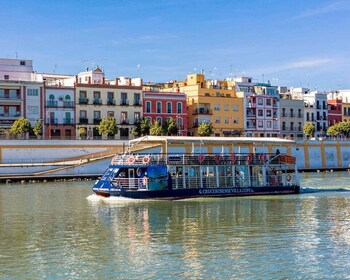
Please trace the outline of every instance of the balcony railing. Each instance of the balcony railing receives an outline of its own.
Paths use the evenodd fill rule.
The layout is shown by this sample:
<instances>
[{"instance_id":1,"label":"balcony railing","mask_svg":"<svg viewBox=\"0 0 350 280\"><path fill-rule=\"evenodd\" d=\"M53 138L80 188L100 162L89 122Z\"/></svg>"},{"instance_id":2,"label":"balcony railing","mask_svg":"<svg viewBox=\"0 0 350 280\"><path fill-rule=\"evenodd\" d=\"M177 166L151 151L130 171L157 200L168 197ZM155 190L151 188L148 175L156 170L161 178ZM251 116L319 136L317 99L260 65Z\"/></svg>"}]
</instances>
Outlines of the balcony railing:
<instances>
[{"instance_id":1,"label":"balcony railing","mask_svg":"<svg viewBox=\"0 0 350 280\"><path fill-rule=\"evenodd\" d=\"M47 101L46 106L49 107L57 107L58 105L58 101L57 101L49 100L51 101Z\"/></svg>"},{"instance_id":2,"label":"balcony railing","mask_svg":"<svg viewBox=\"0 0 350 280\"><path fill-rule=\"evenodd\" d=\"M93 120L93 124L98 125L100 124L101 120L101 118L94 118Z\"/></svg>"},{"instance_id":3,"label":"balcony railing","mask_svg":"<svg viewBox=\"0 0 350 280\"><path fill-rule=\"evenodd\" d=\"M63 107L74 107L74 102L72 101L63 101Z\"/></svg>"},{"instance_id":4,"label":"balcony railing","mask_svg":"<svg viewBox=\"0 0 350 280\"><path fill-rule=\"evenodd\" d=\"M73 118L64 118L63 120L63 124L66 125L73 125L74 123L74 122Z\"/></svg>"},{"instance_id":5,"label":"balcony railing","mask_svg":"<svg viewBox=\"0 0 350 280\"><path fill-rule=\"evenodd\" d=\"M122 100L124 99L120 100L120 105L123 106L128 106L129 104L129 100Z\"/></svg>"},{"instance_id":6,"label":"balcony railing","mask_svg":"<svg viewBox=\"0 0 350 280\"><path fill-rule=\"evenodd\" d=\"M95 105L102 105L102 99L96 98L94 98L93 103Z\"/></svg>"},{"instance_id":7,"label":"balcony railing","mask_svg":"<svg viewBox=\"0 0 350 280\"><path fill-rule=\"evenodd\" d=\"M21 97L19 96L15 96L3 95L4 94L0 95L0 99L15 100L21 100Z\"/></svg>"},{"instance_id":8,"label":"balcony railing","mask_svg":"<svg viewBox=\"0 0 350 280\"><path fill-rule=\"evenodd\" d=\"M15 113L2 113L0 114L0 118L17 118L21 116L21 115L18 111L17 113L13 114Z\"/></svg>"},{"instance_id":9,"label":"balcony railing","mask_svg":"<svg viewBox=\"0 0 350 280\"><path fill-rule=\"evenodd\" d=\"M90 99L84 98L79 98L79 104L88 104L89 100Z\"/></svg>"},{"instance_id":10,"label":"balcony railing","mask_svg":"<svg viewBox=\"0 0 350 280\"><path fill-rule=\"evenodd\" d=\"M56 118L47 118L46 121L47 124L58 124L58 119Z\"/></svg>"},{"instance_id":11,"label":"balcony railing","mask_svg":"<svg viewBox=\"0 0 350 280\"><path fill-rule=\"evenodd\" d=\"M107 99L107 105L116 105L116 101L113 99Z\"/></svg>"},{"instance_id":12,"label":"balcony railing","mask_svg":"<svg viewBox=\"0 0 350 280\"><path fill-rule=\"evenodd\" d=\"M134 106L141 106L142 105L140 101L138 100L134 100L133 105Z\"/></svg>"},{"instance_id":13,"label":"balcony railing","mask_svg":"<svg viewBox=\"0 0 350 280\"><path fill-rule=\"evenodd\" d=\"M120 124L123 125L128 125L129 124L129 120L127 119L123 119L125 120L122 120Z\"/></svg>"},{"instance_id":14,"label":"balcony railing","mask_svg":"<svg viewBox=\"0 0 350 280\"><path fill-rule=\"evenodd\" d=\"M205 114L209 115L207 114L211 115L212 114L212 110L211 110L208 108L196 108L195 110L194 108L193 115L201 114Z\"/></svg>"},{"instance_id":15,"label":"balcony railing","mask_svg":"<svg viewBox=\"0 0 350 280\"><path fill-rule=\"evenodd\" d=\"M88 118L79 118L79 123L82 124L88 124Z\"/></svg>"}]
</instances>

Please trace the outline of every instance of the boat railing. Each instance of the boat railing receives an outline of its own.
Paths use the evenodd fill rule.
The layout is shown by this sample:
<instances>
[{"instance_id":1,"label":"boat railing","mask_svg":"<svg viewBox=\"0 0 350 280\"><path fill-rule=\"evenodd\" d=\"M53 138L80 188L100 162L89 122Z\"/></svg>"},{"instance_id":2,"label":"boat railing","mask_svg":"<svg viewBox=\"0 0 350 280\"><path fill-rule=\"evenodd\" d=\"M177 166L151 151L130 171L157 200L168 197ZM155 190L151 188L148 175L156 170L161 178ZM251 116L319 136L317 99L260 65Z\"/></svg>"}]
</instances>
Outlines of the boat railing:
<instances>
[{"instance_id":1,"label":"boat railing","mask_svg":"<svg viewBox=\"0 0 350 280\"><path fill-rule=\"evenodd\" d=\"M295 157L284 155L278 155L266 153L230 154L160 154L123 154L114 156L112 160L112 164L117 165L176 165L180 166L183 165L264 165L266 166L274 164L278 164L291 165L295 164Z\"/></svg>"}]
</instances>

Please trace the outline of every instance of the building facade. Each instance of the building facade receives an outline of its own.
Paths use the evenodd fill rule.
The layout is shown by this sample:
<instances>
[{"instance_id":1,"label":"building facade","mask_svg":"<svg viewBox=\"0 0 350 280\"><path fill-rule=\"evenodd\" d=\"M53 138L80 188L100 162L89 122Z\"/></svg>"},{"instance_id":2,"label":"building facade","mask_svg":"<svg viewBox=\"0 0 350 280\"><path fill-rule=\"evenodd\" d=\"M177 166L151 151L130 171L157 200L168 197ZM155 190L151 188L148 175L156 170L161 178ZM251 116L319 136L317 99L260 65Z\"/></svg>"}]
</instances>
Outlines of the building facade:
<instances>
[{"instance_id":1,"label":"building facade","mask_svg":"<svg viewBox=\"0 0 350 280\"><path fill-rule=\"evenodd\" d=\"M167 119L171 118L175 120L179 129L178 134L182 136L187 136L187 121L188 123L186 100L186 96L184 93L176 92L155 92L147 91L143 93L143 116L149 119L151 123L155 123L153 122L157 120L160 125L164 125Z\"/></svg>"}]
</instances>

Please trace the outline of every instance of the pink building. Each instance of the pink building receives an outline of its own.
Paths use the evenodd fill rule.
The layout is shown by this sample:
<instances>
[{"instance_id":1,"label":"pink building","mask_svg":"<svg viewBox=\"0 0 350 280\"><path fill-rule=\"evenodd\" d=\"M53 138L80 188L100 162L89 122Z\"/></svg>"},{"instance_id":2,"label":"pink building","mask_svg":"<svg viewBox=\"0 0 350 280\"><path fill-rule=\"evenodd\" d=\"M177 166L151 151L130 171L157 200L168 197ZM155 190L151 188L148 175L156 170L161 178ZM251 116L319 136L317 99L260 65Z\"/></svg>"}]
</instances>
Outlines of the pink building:
<instances>
[{"instance_id":1,"label":"pink building","mask_svg":"<svg viewBox=\"0 0 350 280\"><path fill-rule=\"evenodd\" d=\"M183 136L187 136L187 114L186 97L185 93L169 92L143 92L143 116L149 119L153 123L156 119L162 126L168 118L173 118L177 123L179 130L178 134Z\"/></svg>"},{"instance_id":2,"label":"pink building","mask_svg":"<svg viewBox=\"0 0 350 280\"><path fill-rule=\"evenodd\" d=\"M329 99L327 100L328 106L328 127L333 126L333 125L342 121L342 99Z\"/></svg>"}]
</instances>

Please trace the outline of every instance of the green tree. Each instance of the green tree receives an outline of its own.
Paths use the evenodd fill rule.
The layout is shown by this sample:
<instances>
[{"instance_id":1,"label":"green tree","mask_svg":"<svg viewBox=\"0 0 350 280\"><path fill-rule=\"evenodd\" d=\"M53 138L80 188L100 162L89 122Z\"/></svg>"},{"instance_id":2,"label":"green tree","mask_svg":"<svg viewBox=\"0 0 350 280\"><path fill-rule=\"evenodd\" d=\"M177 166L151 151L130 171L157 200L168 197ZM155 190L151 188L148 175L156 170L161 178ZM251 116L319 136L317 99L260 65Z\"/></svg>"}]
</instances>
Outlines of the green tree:
<instances>
[{"instance_id":1,"label":"green tree","mask_svg":"<svg viewBox=\"0 0 350 280\"><path fill-rule=\"evenodd\" d=\"M312 123L308 122L304 124L304 126L303 131L306 136L309 137L313 135L315 131L314 125Z\"/></svg>"},{"instance_id":2,"label":"green tree","mask_svg":"<svg viewBox=\"0 0 350 280\"><path fill-rule=\"evenodd\" d=\"M79 130L79 135L81 139L86 139L86 137L87 131L85 127L80 127Z\"/></svg>"},{"instance_id":3,"label":"green tree","mask_svg":"<svg viewBox=\"0 0 350 280\"><path fill-rule=\"evenodd\" d=\"M11 134L16 135L16 136L21 135L23 136L25 133L30 132L31 129L31 125L28 119L26 119L23 117L19 117L13 124L10 130Z\"/></svg>"},{"instance_id":4,"label":"green tree","mask_svg":"<svg viewBox=\"0 0 350 280\"><path fill-rule=\"evenodd\" d=\"M146 135L148 135L150 130L151 125L149 119L143 118L135 125L135 126L131 132L134 137L140 137Z\"/></svg>"},{"instance_id":5,"label":"green tree","mask_svg":"<svg viewBox=\"0 0 350 280\"><path fill-rule=\"evenodd\" d=\"M176 122L173 118L168 118L166 122L164 127L163 130L167 135L177 135L179 130L179 129Z\"/></svg>"},{"instance_id":6,"label":"green tree","mask_svg":"<svg viewBox=\"0 0 350 280\"><path fill-rule=\"evenodd\" d=\"M334 124L335 125L329 127L327 131L327 135L337 136L338 135L349 136L350 132L350 123L346 122L341 122Z\"/></svg>"},{"instance_id":7,"label":"green tree","mask_svg":"<svg viewBox=\"0 0 350 280\"><path fill-rule=\"evenodd\" d=\"M107 118L103 118L99 126L99 134L102 135L102 134L106 134L109 136L113 136L118 133L118 127L116 123L116 121L114 117L105 117Z\"/></svg>"},{"instance_id":8,"label":"green tree","mask_svg":"<svg viewBox=\"0 0 350 280\"><path fill-rule=\"evenodd\" d=\"M161 125L160 125L158 121L155 120L153 124L150 129L150 135L155 135L160 136L162 134L162 130L163 130Z\"/></svg>"},{"instance_id":9,"label":"green tree","mask_svg":"<svg viewBox=\"0 0 350 280\"><path fill-rule=\"evenodd\" d=\"M37 137L42 135L43 133L43 129L42 122L40 120L36 120L35 126L33 127L33 131L34 133Z\"/></svg>"},{"instance_id":10,"label":"green tree","mask_svg":"<svg viewBox=\"0 0 350 280\"><path fill-rule=\"evenodd\" d=\"M201 136L210 136L213 132L213 128L211 123L202 122L199 126L198 129L198 135Z\"/></svg>"}]
</instances>

